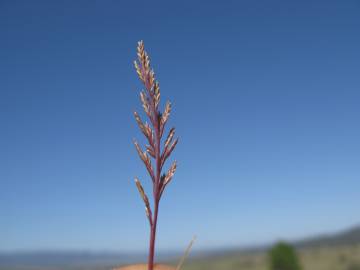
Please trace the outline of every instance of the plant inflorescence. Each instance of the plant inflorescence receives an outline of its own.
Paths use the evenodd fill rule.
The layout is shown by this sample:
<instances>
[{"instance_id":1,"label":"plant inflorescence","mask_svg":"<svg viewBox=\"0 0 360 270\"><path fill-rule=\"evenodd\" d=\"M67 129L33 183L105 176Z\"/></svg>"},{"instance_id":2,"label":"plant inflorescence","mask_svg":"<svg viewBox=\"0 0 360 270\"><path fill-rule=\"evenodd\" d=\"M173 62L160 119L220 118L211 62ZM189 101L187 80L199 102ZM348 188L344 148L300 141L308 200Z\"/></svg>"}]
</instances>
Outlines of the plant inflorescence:
<instances>
[{"instance_id":1,"label":"plant inflorescence","mask_svg":"<svg viewBox=\"0 0 360 270\"><path fill-rule=\"evenodd\" d=\"M148 263L148 270L153 270L154 264L154 259L157 219L158 215L160 199L166 187L172 179L176 170L177 165L176 161L173 162L166 173L162 173L164 165L167 160L175 148L178 142L178 138L174 139L175 131L175 127L169 130L165 140L162 140L166 124L169 118L171 110L171 103L167 100L163 113L161 113L159 108L160 100L160 89L159 82L156 80L154 72L150 65L150 60L149 56L145 50L143 41L138 42L137 51L138 60L134 62L135 68L138 75L145 88L140 94L140 99L145 113L149 121L144 123L137 112L134 112L135 119L140 129L146 138L148 143L144 152L136 140L134 140L135 147L140 158L143 162L152 181L153 189L153 211L149 200L139 179L135 177L135 182L139 192L145 204L145 210L150 226L150 239ZM152 164L152 159L154 162L154 167Z\"/></svg>"}]
</instances>

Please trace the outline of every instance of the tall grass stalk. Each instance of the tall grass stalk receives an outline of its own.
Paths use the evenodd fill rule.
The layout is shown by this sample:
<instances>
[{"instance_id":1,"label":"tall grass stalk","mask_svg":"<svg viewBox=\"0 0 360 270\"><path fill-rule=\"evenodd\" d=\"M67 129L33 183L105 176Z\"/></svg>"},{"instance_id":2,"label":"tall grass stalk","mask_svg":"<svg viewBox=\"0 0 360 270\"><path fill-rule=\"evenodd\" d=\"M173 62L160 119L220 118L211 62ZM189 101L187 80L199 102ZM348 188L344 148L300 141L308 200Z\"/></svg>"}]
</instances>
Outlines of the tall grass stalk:
<instances>
[{"instance_id":1,"label":"tall grass stalk","mask_svg":"<svg viewBox=\"0 0 360 270\"><path fill-rule=\"evenodd\" d=\"M151 207L150 202L139 179L135 177L135 182L139 192L145 204L145 211L150 227L150 237L148 261L148 270L153 270L154 264L155 246L157 222L159 209L159 202L166 187L172 179L176 170L177 165L176 161L173 162L166 173L162 173L163 168L165 163L175 148L178 142L178 138L174 139L175 132L175 128L170 129L164 141L162 139L165 130L165 126L169 119L171 108L171 103L167 100L163 113L161 113L159 108L160 100L160 89L159 82L156 80L154 72L150 65L150 60L149 56L145 50L143 41L139 41L137 48L137 53L138 59L134 63L136 71L145 88L140 94L140 99L145 113L149 121L144 123L137 112L134 112L135 119L141 131L146 138L148 143L145 148L144 152L136 140L134 140L135 147L140 158L143 162L151 179L153 187L153 208ZM154 168L151 162L154 161Z\"/></svg>"}]
</instances>

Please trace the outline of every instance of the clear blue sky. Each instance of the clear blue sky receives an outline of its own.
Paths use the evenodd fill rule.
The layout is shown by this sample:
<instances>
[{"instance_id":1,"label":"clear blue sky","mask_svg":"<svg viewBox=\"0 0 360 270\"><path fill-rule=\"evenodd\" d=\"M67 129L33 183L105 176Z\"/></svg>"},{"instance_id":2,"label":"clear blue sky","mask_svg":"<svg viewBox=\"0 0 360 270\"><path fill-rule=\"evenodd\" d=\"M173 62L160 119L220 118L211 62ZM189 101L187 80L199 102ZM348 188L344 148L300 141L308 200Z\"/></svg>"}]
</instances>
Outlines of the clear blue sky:
<instances>
[{"instance_id":1,"label":"clear blue sky","mask_svg":"<svg viewBox=\"0 0 360 270\"><path fill-rule=\"evenodd\" d=\"M356 1L220 1L162 1L0 1L0 133L0 250L86 249L91 250L146 250L148 243L148 226L142 202L133 183L133 177L137 176L147 184L149 180L132 144L133 137L143 141L132 115L133 110L141 110L138 94L142 87L136 76L132 63L136 56L136 42L143 38L161 85L162 97L173 101L174 109L169 123L176 126L180 142L173 156L180 162L176 176L164 195L160 209L158 243L160 249L183 248L194 234L198 235L197 248L240 246L269 242L281 238L293 239L322 232L336 231L360 222L360 126L360 3Z\"/></svg>"}]
</instances>

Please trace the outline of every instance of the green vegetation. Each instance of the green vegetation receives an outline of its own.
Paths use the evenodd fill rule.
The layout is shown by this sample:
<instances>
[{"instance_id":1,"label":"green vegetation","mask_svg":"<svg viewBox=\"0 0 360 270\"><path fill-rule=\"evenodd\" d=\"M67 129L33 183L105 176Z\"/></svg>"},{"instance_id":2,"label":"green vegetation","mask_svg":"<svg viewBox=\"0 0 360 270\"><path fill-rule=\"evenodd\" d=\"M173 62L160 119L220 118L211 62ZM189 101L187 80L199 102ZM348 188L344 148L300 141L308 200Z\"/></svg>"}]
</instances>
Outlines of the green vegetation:
<instances>
[{"instance_id":1,"label":"green vegetation","mask_svg":"<svg viewBox=\"0 0 360 270\"><path fill-rule=\"evenodd\" d=\"M348 266L347 270L360 270L360 264L356 263L354 264L352 264Z\"/></svg>"},{"instance_id":2,"label":"green vegetation","mask_svg":"<svg viewBox=\"0 0 360 270\"><path fill-rule=\"evenodd\" d=\"M329 247L305 248L297 250L298 257L303 270L360 270L360 244L358 245L352 245ZM183 270L269 270L269 262L267 252L258 252L256 253L242 253L213 257L208 257L200 259L195 259L184 264Z\"/></svg>"},{"instance_id":3,"label":"green vegetation","mask_svg":"<svg viewBox=\"0 0 360 270\"><path fill-rule=\"evenodd\" d=\"M301 270L300 264L296 253L294 248L291 245L284 242L280 242L274 246L269 252L269 259L270 269L273 270Z\"/></svg>"}]
</instances>

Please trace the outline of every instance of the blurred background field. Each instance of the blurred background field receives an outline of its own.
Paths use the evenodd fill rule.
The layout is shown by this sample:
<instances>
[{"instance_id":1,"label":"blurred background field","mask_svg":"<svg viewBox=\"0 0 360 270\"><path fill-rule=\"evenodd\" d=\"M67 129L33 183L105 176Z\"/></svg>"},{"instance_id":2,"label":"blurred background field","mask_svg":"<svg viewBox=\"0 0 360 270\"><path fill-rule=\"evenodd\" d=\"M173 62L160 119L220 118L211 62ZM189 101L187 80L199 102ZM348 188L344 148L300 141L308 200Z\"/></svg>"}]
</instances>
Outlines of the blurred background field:
<instances>
[{"instance_id":1,"label":"blurred background field","mask_svg":"<svg viewBox=\"0 0 360 270\"><path fill-rule=\"evenodd\" d=\"M297 241L292 243L300 260L300 264L303 270L360 270L360 226L337 234L309 238L305 240ZM92 253L55 253L9 254L4 254L0 255L0 269L3 270L74 270L101 270L110 269L114 266L142 261L146 258L145 254ZM205 252L195 251L185 263L182 270L270 270L268 251L272 245L265 246L239 250L217 250ZM160 254L160 261L176 264L176 259L182 255L178 253L171 254Z\"/></svg>"},{"instance_id":2,"label":"blurred background field","mask_svg":"<svg viewBox=\"0 0 360 270\"><path fill-rule=\"evenodd\" d=\"M299 249L298 254L300 258L300 262L304 270L356 270L360 269L360 245L356 245L352 246L324 247ZM267 254L263 252L251 254L253 253L244 254L242 253L237 254L227 255L211 258L207 258L191 261L182 269L186 270L236 270L234 269L243 270L264 270L269 269L268 263L269 265Z\"/></svg>"}]
</instances>

